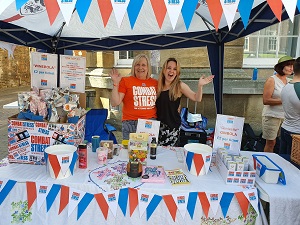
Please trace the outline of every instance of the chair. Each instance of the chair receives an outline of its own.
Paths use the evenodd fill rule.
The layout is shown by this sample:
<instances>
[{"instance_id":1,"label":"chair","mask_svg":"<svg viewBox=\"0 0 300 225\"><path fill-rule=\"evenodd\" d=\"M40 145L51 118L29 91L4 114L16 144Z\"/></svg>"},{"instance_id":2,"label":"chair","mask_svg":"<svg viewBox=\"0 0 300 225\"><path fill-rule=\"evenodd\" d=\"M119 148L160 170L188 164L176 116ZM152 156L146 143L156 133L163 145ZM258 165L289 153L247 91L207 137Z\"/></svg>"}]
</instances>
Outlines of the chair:
<instances>
[{"instance_id":1,"label":"chair","mask_svg":"<svg viewBox=\"0 0 300 225\"><path fill-rule=\"evenodd\" d=\"M85 141L91 142L92 136L96 135L100 135L100 140L113 140L114 144L117 144L117 141L113 131L116 131L115 127L111 126L113 125L107 124L105 123L107 119L108 113L108 109L103 108L101 109L92 109L87 112L86 117Z\"/></svg>"}]
</instances>

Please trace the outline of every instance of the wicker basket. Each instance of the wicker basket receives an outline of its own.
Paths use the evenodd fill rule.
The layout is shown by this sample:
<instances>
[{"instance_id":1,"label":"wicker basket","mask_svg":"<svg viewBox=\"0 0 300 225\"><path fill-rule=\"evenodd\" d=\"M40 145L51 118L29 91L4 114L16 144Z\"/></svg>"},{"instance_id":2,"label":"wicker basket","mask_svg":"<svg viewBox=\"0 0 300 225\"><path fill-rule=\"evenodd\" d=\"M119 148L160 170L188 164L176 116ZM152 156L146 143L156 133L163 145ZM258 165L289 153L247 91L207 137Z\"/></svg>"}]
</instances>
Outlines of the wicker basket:
<instances>
[{"instance_id":1,"label":"wicker basket","mask_svg":"<svg viewBox=\"0 0 300 225\"><path fill-rule=\"evenodd\" d=\"M300 165L300 135L292 135L292 140L293 138L292 142L291 157L291 161L299 165Z\"/></svg>"}]
</instances>

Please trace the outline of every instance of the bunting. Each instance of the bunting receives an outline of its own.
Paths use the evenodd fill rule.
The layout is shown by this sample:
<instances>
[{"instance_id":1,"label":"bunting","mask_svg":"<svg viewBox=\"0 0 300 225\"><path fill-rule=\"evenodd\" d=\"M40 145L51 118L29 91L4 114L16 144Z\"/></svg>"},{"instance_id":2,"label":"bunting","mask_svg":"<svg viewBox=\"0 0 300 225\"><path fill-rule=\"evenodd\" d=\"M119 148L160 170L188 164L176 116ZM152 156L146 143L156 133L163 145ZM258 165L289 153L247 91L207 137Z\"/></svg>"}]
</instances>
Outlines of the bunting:
<instances>
[{"instance_id":1,"label":"bunting","mask_svg":"<svg viewBox=\"0 0 300 225\"><path fill-rule=\"evenodd\" d=\"M133 188L129 188L129 203L130 211L130 215L131 217L133 213L138 205L138 193L137 189Z\"/></svg>"},{"instance_id":2,"label":"bunting","mask_svg":"<svg viewBox=\"0 0 300 225\"><path fill-rule=\"evenodd\" d=\"M77 0L57 0L58 5L66 23L66 25L69 25L69 23L71 19L71 17L73 13Z\"/></svg>"},{"instance_id":3,"label":"bunting","mask_svg":"<svg viewBox=\"0 0 300 225\"><path fill-rule=\"evenodd\" d=\"M282 2L290 19L292 23L294 20L295 13L297 2L297 0L282 0Z\"/></svg>"},{"instance_id":4,"label":"bunting","mask_svg":"<svg viewBox=\"0 0 300 225\"><path fill-rule=\"evenodd\" d=\"M36 185L37 189L37 207L39 211L41 207L45 201L47 196L49 192L52 187L52 184L48 185L50 184L44 183L38 183L37 181Z\"/></svg>"},{"instance_id":5,"label":"bunting","mask_svg":"<svg viewBox=\"0 0 300 225\"><path fill-rule=\"evenodd\" d=\"M126 216L126 212L128 199L128 188L122 188L124 189L120 189L119 194L118 202L119 206L121 208L121 212L122 211L124 216Z\"/></svg>"},{"instance_id":6,"label":"bunting","mask_svg":"<svg viewBox=\"0 0 300 225\"><path fill-rule=\"evenodd\" d=\"M53 24L60 10L59 6L57 2L58 1L48 0L44 0L45 5L48 16L48 18L51 26Z\"/></svg>"},{"instance_id":7,"label":"bunting","mask_svg":"<svg viewBox=\"0 0 300 225\"><path fill-rule=\"evenodd\" d=\"M178 1L176 1L164 0L171 23L173 30L175 29L178 19L179 15L181 11L184 0Z\"/></svg>"},{"instance_id":8,"label":"bunting","mask_svg":"<svg viewBox=\"0 0 300 225\"><path fill-rule=\"evenodd\" d=\"M147 192L140 190L138 190L138 198L139 204L138 204L140 216L141 218L142 216L146 210L146 209L154 196L154 194L152 193Z\"/></svg>"},{"instance_id":9,"label":"bunting","mask_svg":"<svg viewBox=\"0 0 300 225\"><path fill-rule=\"evenodd\" d=\"M125 14L126 12L127 7L130 1L131 0L111 0L111 2L115 17L117 22L118 28L120 28Z\"/></svg>"},{"instance_id":10,"label":"bunting","mask_svg":"<svg viewBox=\"0 0 300 225\"><path fill-rule=\"evenodd\" d=\"M234 197L234 193L230 193L224 192L220 201L220 204L224 218L227 216L227 213L233 197Z\"/></svg>"},{"instance_id":11,"label":"bunting","mask_svg":"<svg viewBox=\"0 0 300 225\"><path fill-rule=\"evenodd\" d=\"M167 10L166 6L164 2L164 0L150 0L152 7L153 10L156 18L156 20L158 24L159 28L161 28L166 15Z\"/></svg>"},{"instance_id":12,"label":"bunting","mask_svg":"<svg viewBox=\"0 0 300 225\"><path fill-rule=\"evenodd\" d=\"M247 198L245 196L243 192L236 192L235 195L237 199L241 209L244 216L244 218L246 218L248 213L249 202Z\"/></svg>"},{"instance_id":13,"label":"bunting","mask_svg":"<svg viewBox=\"0 0 300 225\"><path fill-rule=\"evenodd\" d=\"M194 14L198 3L198 0L190 0L188 1L184 1L183 5L182 6L181 12L186 28L186 30L188 30Z\"/></svg>"},{"instance_id":14,"label":"bunting","mask_svg":"<svg viewBox=\"0 0 300 225\"><path fill-rule=\"evenodd\" d=\"M4 12L5 9L16 0L0 0L0 13L1 15L3 11Z\"/></svg>"},{"instance_id":15,"label":"bunting","mask_svg":"<svg viewBox=\"0 0 300 225\"><path fill-rule=\"evenodd\" d=\"M245 30L248 24L249 19L253 4L254 0L240 0L238 7L238 9L240 13L241 18L245 28Z\"/></svg>"},{"instance_id":16,"label":"bunting","mask_svg":"<svg viewBox=\"0 0 300 225\"><path fill-rule=\"evenodd\" d=\"M220 199L221 194L219 193L206 193L206 196L209 202L210 206L211 210L212 208L213 214L214 215L216 215L217 211L218 211L219 205L221 198Z\"/></svg>"},{"instance_id":17,"label":"bunting","mask_svg":"<svg viewBox=\"0 0 300 225\"><path fill-rule=\"evenodd\" d=\"M235 1L227 0L221 0L221 4L223 9L223 12L227 22L227 25L230 31L236 12L239 4L239 0L233 0Z\"/></svg>"},{"instance_id":18,"label":"bunting","mask_svg":"<svg viewBox=\"0 0 300 225\"><path fill-rule=\"evenodd\" d=\"M2 203L8 195L13 188L16 183L16 181L7 179L4 179L0 180L0 206Z\"/></svg>"},{"instance_id":19,"label":"bunting","mask_svg":"<svg viewBox=\"0 0 300 225\"><path fill-rule=\"evenodd\" d=\"M175 222L177 209L177 206L174 200L172 195L165 195L163 196L162 197L167 207L174 222Z\"/></svg>"},{"instance_id":20,"label":"bunting","mask_svg":"<svg viewBox=\"0 0 300 225\"><path fill-rule=\"evenodd\" d=\"M147 218L147 222L159 204L162 199L162 196L156 195L154 195L151 201L146 209Z\"/></svg>"},{"instance_id":21,"label":"bunting","mask_svg":"<svg viewBox=\"0 0 300 225\"><path fill-rule=\"evenodd\" d=\"M104 26L105 28L107 24L113 10L112 5L110 0L97 0L98 2L98 4L100 12Z\"/></svg>"},{"instance_id":22,"label":"bunting","mask_svg":"<svg viewBox=\"0 0 300 225\"><path fill-rule=\"evenodd\" d=\"M188 199L189 195L186 193L182 194L174 194L172 195L179 211L183 219L184 219L187 211L187 207Z\"/></svg>"},{"instance_id":23,"label":"bunting","mask_svg":"<svg viewBox=\"0 0 300 225\"><path fill-rule=\"evenodd\" d=\"M96 200L98 204L98 205L100 208L105 219L106 221L107 219L109 207L105 199L105 198L102 193L97 193L99 194L95 194L94 197Z\"/></svg>"},{"instance_id":24,"label":"bunting","mask_svg":"<svg viewBox=\"0 0 300 225\"><path fill-rule=\"evenodd\" d=\"M198 194L202 207L204 213L206 217L207 218L208 218L209 208L210 208L210 204L208 200L205 192L198 192Z\"/></svg>"},{"instance_id":25,"label":"bunting","mask_svg":"<svg viewBox=\"0 0 300 225\"><path fill-rule=\"evenodd\" d=\"M69 202L68 211L68 218L71 215L74 210L78 205L79 203L83 198L86 193L80 190L74 189L75 188L70 188Z\"/></svg>"},{"instance_id":26,"label":"bunting","mask_svg":"<svg viewBox=\"0 0 300 225\"><path fill-rule=\"evenodd\" d=\"M119 192L118 190L114 190L114 191L107 192L103 193L103 194L105 198L107 203L108 203L110 211L111 211L114 217L116 217L118 202L119 196Z\"/></svg>"},{"instance_id":27,"label":"bunting","mask_svg":"<svg viewBox=\"0 0 300 225\"><path fill-rule=\"evenodd\" d=\"M16 0L16 9L18 10L22 9L20 8L29 0Z\"/></svg>"},{"instance_id":28,"label":"bunting","mask_svg":"<svg viewBox=\"0 0 300 225\"><path fill-rule=\"evenodd\" d=\"M68 204L69 202L69 187L67 186L62 185L61 187L60 198L60 203L59 210L58 214L60 214Z\"/></svg>"},{"instance_id":29,"label":"bunting","mask_svg":"<svg viewBox=\"0 0 300 225\"><path fill-rule=\"evenodd\" d=\"M53 184L52 187L47 196L46 199L47 212L49 211L53 203L61 188L61 185L55 184Z\"/></svg>"},{"instance_id":30,"label":"bunting","mask_svg":"<svg viewBox=\"0 0 300 225\"><path fill-rule=\"evenodd\" d=\"M206 0L210 13L211 16L215 27L215 30L218 31L219 25L223 12L221 2L218 0Z\"/></svg>"},{"instance_id":31,"label":"bunting","mask_svg":"<svg viewBox=\"0 0 300 225\"><path fill-rule=\"evenodd\" d=\"M271 9L278 20L281 21L282 9L282 1L280 0L267 0L268 3Z\"/></svg>"},{"instance_id":32,"label":"bunting","mask_svg":"<svg viewBox=\"0 0 300 225\"><path fill-rule=\"evenodd\" d=\"M136 21L142 6L144 2L144 0L131 0L128 5L127 10L128 15L131 27L133 30L134 25Z\"/></svg>"},{"instance_id":33,"label":"bunting","mask_svg":"<svg viewBox=\"0 0 300 225\"><path fill-rule=\"evenodd\" d=\"M77 0L75 7L82 23L84 22L85 18L89 8L92 1L93 0Z\"/></svg>"},{"instance_id":34,"label":"bunting","mask_svg":"<svg viewBox=\"0 0 300 225\"><path fill-rule=\"evenodd\" d=\"M26 182L27 195L28 205L28 209L29 211L32 205L36 199L37 198L36 183L34 182L27 181L29 182Z\"/></svg>"},{"instance_id":35,"label":"bunting","mask_svg":"<svg viewBox=\"0 0 300 225\"><path fill-rule=\"evenodd\" d=\"M259 215L259 211L258 204L259 206L258 198L257 189L254 188L243 192L245 196L248 200L252 206L255 210L258 215Z\"/></svg>"},{"instance_id":36,"label":"bunting","mask_svg":"<svg viewBox=\"0 0 300 225\"><path fill-rule=\"evenodd\" d=\"M187 206L187 210L189 213L192 220L193 218L194 212L197 199L198 195L198 193L196 192L190 192L189 194Z\"/></svg>"},{"instance_id":37,"label":"bunting","mask_svg":"<svg viewBox=\"0 0 300 225\"><path fill-rule=\"evenodd\" d=\"M83 197L79 203L78 202L78 207L77 220L79 220L79 219L86 209L87 207L93 199L94 197L94 195L89 193L85 193Z\"/></svg>"}]
</instances>

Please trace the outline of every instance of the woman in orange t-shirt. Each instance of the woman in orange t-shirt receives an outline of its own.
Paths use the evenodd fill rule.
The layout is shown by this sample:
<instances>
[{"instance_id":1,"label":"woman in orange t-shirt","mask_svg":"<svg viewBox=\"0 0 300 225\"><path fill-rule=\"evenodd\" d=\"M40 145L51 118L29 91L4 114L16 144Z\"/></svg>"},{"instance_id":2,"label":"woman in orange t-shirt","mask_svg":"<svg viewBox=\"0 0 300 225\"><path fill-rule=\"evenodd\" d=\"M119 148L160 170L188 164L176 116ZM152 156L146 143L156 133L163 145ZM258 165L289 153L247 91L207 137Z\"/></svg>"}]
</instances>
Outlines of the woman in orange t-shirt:
<instances>
[{"instance_id":1,"label":"woman in orange t-shirt","mask_svg":"<svg viewBox=\"0 0 300 225\"><path fill-rule=\"evenodd\" d=\"M127 77L123 77L118 73L117 69L112 69L110 75L113 82L113 88L111 98L111 105L116 106L120 105L123 101L122 118L122 128L123 140L129 140L129 133L135 133L138 119L156 119L156 109L155 105L157 89L158 81L150 77L151 76L150 65L150 61L146 54L138 54L134 59L131 70L131 76Z\"/></svg>"}]
</instances>

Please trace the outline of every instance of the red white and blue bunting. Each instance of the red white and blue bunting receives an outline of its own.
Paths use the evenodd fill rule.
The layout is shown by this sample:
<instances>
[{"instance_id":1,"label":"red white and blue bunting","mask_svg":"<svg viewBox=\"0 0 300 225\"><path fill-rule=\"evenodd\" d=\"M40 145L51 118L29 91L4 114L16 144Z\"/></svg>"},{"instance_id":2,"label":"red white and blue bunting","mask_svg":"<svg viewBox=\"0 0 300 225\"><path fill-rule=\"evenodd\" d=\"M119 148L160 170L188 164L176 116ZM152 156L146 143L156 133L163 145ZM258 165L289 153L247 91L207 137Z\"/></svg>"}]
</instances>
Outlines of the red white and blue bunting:
<instances>
[{"instance_id":1,"label":"red white and blue bunting","mask_svg":"<svg viewBox=\"0 0 300 225\"><path fill-rule=\"evenodd\" d=\"M107 221L109 210L115 218L119 206L124 216L129 212L131 217L135 210L139 210L140 218L146 213L146 219L148 220L154 212L161 201L165 203L172 219L175 221L177 212L179 212L183 218L188 214L193 219L196 202L200 202L205 216L208 217L208 212L212 211L214 216L220 206L224 217L226 218L229 207L234 196L236 197L244 217L247 217L249 203L259 215L258 196L256 188L246 189L241 192L230 193L226 192L220 193L200 192L180 193L164 195L159 195L138 189L132 188L127 188L94 194L88 193L84 191L57 184L52 184L32 182L26 182L26 187L28 206L29 211L33 204L37 204L37 209L41 210L41 205L46 204L46 210L49 211L54 201L59 201L60 206L58 216L63 210L67 210L69 217L77 209L77 220L78 220L94 198L97 203L102 214ZM0 179L0 206L4 201L17 182L13 180L5 179Z\"/></svg>"}]
</instances>

